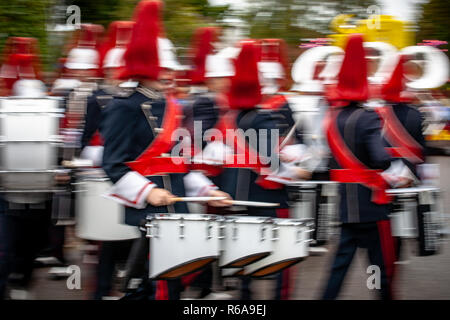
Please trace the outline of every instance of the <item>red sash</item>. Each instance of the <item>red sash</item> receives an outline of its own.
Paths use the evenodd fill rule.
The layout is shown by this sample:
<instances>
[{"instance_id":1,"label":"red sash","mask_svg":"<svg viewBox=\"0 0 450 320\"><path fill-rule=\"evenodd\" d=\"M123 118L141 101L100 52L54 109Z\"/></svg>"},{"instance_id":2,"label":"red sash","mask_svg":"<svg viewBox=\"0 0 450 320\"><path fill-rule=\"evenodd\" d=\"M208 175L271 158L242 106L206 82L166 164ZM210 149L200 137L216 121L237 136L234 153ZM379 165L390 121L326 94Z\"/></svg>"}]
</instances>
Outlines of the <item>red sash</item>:
<instances>
[{"instance_id":1,"label":"red sash","mask_svg":"<svg viewBox=\"0 0 450 320\"><path fill-rule=\"evenodd\" d=\"M345 143L337 127L336 122L339 111L335 110L329 110L324 121L324 127L330 148L336 160L343 169L331 170L330 175L331 179L343 183L358 183L364 185L372 190L372 202L379 204L388 204L392 199L386 194L387 184L380 174L379 175L380 170L369 169L357 159Z\"/></svg>"},{"instance_id":2,"label":"red sash","mask_svg":"<svg viewBox=\"0 0 450 320\"><path fill-rule=\"evenodd\" d=\"M281 95L274 95L276 96L272 96L261 104L260 106L263 110L264 109L276 110L287 104L287 100L286 100L285 96Z\"/></svg>"},{"instance_id":3,"label":"red sash","mask_svg":"<svg viewBox=\"0 0 450 320\"><path fill-rule=\"evenodd\" d=\"M126 163L131 169L145 176L166 174L171 173L187 173L187 167L182 157L168 157L161 156L165 153L168 153L171 149L174 143L171 139L171 135L176 129L180 127L182 118L181 107L177 104L172 96L168 96L166 107L162 124L163 131L157 135L147 149L135 160Z\"/></svg>"},{"instance_id":4,"label":"red sash","mask_svg":"<svg viewBox=\"0 0 450 320\"><path fill-rule=\"evenodd\" d=\"M271 173L268 165L261 163L260 155L249 146L244 137L240 136L240 132L236 130L236 118L238 114L236 111L230 111L221 118L217 128L221 131L224 139L235 153L231 159L226 159L226 163L222 167L235 168L249 168L259 175L256 181L256 183L265 189L281 189L284 185L277 182L271 181L266 179L269 174ZM227 130L231 130L236 133L232 142L226 139L226 134ZM253 163L249 164L251 159Z\"/></svg>"},{"instance_id":5,"label":"red sash","mask_svg":"<svg viewBox=\"0 0 450 320\"><path fill-rule=\"evenodd\" d=\"M422 163L424 160L422 150L422 146L416 141L410 135L400 122L390 106L383 106L385 107L375 108L383 120L386 138L393 147L387 149L391 156L406 159L412 163Z\"/></svg>"}]
</instances>

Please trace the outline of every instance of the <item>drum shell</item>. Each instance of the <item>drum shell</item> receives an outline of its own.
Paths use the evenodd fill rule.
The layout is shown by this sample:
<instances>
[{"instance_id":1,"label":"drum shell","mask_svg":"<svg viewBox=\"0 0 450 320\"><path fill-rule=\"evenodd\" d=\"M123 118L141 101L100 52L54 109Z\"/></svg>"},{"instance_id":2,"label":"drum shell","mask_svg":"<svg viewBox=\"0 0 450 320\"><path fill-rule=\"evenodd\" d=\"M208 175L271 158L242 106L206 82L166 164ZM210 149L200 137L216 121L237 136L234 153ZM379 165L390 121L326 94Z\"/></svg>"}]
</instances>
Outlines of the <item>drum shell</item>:
<instances>
[{"instance_id":1,"label":"drum shell","mask_svg":"<svg viewBox=\"0 0 450 320\"><path fill-rule=\"evenodd\" d=\"M330 240L332 236L336 233L335 229L338 219L338 183L330 181L313 181L304 181L295 183L289 186L292 202L293 200L293 219L314 219L315 223L315 230L313 234L313 239L325 243Z\"/></svg>"},{"instance_id":2,"label":"drum shell","mask_svg":"<svg viewBox=\"0 0 450 320\"><path fill-rule=\"evenodd\" d=\"M274 222L274 226L272 229L272 235L270 240L273 244L273 250L272 254L256 262L245 267L244 275L250 275L264 268L286 262L290 262L295 263L300 261L309 255L309 243L313 229L307 226L307 224L291 219L276 219Z\"/></svg>"},{"instance_id":3,"label":"drum shell","mask_svg":"<svg viewBox=\"0 0 450 320\"><path fill-rule=\"evenodd\" d=\"M9 98L0 100L0 133L2 141L0 152L0 160L2 173L1 178L1 187L9 192L7 197L12 199L9 201L29 203L42 201L48 197L45 193L39 195L36 191L46 191L51 190L54 184L54 177L57 164L57 156L59 144L62 140L59 134L59 125L62 114L58 100L49 98L35 99L19 99ZM25 196L21 199L19 191L31 191L35 192L34 201Z\"/></svg>"},{"instance_id":4,"label":"drum shell","mask_svg":"<svg viewBox=\"0 0 450 320\"><path fill-rule=\"evenodd\" d=\"M220 242L221 252L219 263L219 267L242 267L246 265L236 265L236 262L243 261L255 256L265 257L271 253L273 249L273 244L270 240L269 230L271 230L272 224L267 222L268 218L258 217L242 217L238 216L224 221L222 223L224 234ZM262 236L262 227L264 230L264 236ZM236 229L237 234L234 234L234 229Z\"/></svg>"},{"instance_id":5,"label":"drum shell","mask_svg":"<svg viewBox=\"0 0 450 320\"><path fill-rule=\"evenodd\" d=\"M105 198L103 195L107 193L112 185L108 178L84 178L76 184L76 198L75 202L76 208L76 235L80 238L89 240L106 241L128 240L140 237L140 233L138 228L124 224L124 207L110 199Z\"/></svg>"},{"instance_id":6,"label":"drum shell","mask_svg":"<svg viewBox=\"0 0 450 320\"><path fill-rule=\"evenodd\" d=\"M397 197L396 201L397 205L401 206L401 210L394 210L390 215L391 226L392 236L396 237L407 238L417 238L418 236L417 214L416 207L416 203L414 202L414 198L401 198Z\"/></svg>"},{"instance_id":7,"label":"drum shell","mask_svg":"<svg viewBox=\"0 0 450 320\"><path fill-rule=\"evenodd\" d=\"M218 224L214 216L197 214L169 214L164 217L152 217L147 224L150 241L149 278L158 279L168 278L166 279L177 278L199 269L198 268L185 273L174 276L164 276L164 274L177 269L182 270L184 266L197 262L206 261L211 262L217 260L219 253L218 230Z\"/></svg>"}]
</instances>

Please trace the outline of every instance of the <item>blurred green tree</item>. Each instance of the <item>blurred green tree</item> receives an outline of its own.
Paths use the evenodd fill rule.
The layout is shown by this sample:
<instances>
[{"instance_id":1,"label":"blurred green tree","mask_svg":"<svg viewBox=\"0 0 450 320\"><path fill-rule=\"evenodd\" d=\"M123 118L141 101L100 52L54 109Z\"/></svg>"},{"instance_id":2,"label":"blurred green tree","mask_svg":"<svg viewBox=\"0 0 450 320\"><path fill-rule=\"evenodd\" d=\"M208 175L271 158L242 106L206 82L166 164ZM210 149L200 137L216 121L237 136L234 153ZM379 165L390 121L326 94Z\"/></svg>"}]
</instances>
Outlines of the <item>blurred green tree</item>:
<instances>
[{"instance_id":1,"label":"blurred green tree","mask_svg":"<svg viewBox=\"0 0 450 320\"><path fill-rule=\"evenodd\" d=\"M447 41L447 45L440 48L449 48L448 44L450 41L450 6L448 0L431 0L422 5L422 13L419 19L419 30L417 36L417 40L436 40ZM447 50L447 56L449 53Z\"/></svg>"},{"instance_id":2,"label":"blurred green tree","mask_svg":"<svg viewBox=\"0 0 450 320\"><path fill-rule=\"evenodd\" d=\"M228 6L211 6L207 0L163 0L164 4L164 28L167 35L181 51L188 47L193 33L196 28L203 26L220 24L220 21L227 11ZM68 4L78 5L81 10L81 22L101 24L106 28L111 21L118 20L131 20L138 0L117 0L103 1L81 0L68 0Z\"/></svg>"},{"instance_id":3,"label":"blurred green tree","mask_svg":"<svg viewBox=\"0 0 450 320\"><path fill-rule=\"evenodd\" d=\"M41 53L45 60L47 56L47 37L46 24L49 6L52 1L50 0L35 0L31 1L23 0L10 0L6 1L0 1L0 52L2 51L7 38L12 36L21 37L33 37L38 39Z\"/></svg>"}]
</instances>

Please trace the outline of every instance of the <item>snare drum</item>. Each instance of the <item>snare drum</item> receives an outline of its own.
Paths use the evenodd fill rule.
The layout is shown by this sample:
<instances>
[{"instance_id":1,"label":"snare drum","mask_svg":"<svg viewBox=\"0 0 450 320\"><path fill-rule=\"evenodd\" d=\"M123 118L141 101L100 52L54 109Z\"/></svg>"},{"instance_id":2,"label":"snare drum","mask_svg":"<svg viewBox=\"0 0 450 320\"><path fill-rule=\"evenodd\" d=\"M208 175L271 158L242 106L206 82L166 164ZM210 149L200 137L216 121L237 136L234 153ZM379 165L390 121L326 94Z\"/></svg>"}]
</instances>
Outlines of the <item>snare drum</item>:
<instances>
[{"instance_id":1,"label":"snare drum","mask_svg":"<svg viewBox=\"0 0 450 320\"><path fill-rule=\"evenodd\" d=\"M219 255L218 227L217 216L212 215L194 214L157 214L147 218L146 229L147 227L147 236L150 240L149 278L156 279L175 279L196 271L217 260Z\"/></svg>"},{"instance_id":2,"label":"snare drum","mask_svg":"<svg viewBox=\"0 0 450 320\"><path fill-rule=\"evenodd\" d=\"M337 223L338 183L333 181L300 181L289 184L289 189L292 199L294 202L293 219L314 219L315 223L315 229L312 236L313 239L320 242L327 242L335 232L334 227Z\"/></svg>"},{"instance_id":3,"label":"snare drum","mask_svg":"<svg viewBox=\"0 0 450 320\"><path fill-rule=\"evenodd\" d=\"M89 176L84 176L75 184L75 188L76 233L77 237L88 240L109 241L136 239L141 236L138 228L124 224L124 207L110 199L106 198L102 195L107 194L112 185L109 179L101 176L101 174L96 176L93 175Z\"/></svg>"},{"instance_id":4,"label":"snare drum","mask_svg":"<svg viewBox=\"0 0 450 320\"><path fill-rule=\"evenodd\" d=\"M6 197L10 202L25 203L36 203L44 201L48 198L48 193L52 192L57 165L58 147L62 144L62 139L59 135L59 125L60 119L63 115L63 109L59 108L59 99L46 97L42 98L10 98L0 98L0 124L1 146L0 150L1 176L0 182L1 186L7 193Z\"/></svg>"},{"instance_id":5,"label":"snare drum","mask_svg":"<svg viewBox=\"0 0 450 320\"><path fill-rule=\"evenodd\" d=\"M264 277L274 274L299 262L309 255L309 244L312 240L311 235L313 231L313 222L309 220L279 219L274 219L271 231L272 235L270 240L273 244L273 249L272 254L256 262L245 267L244 274L254 277Z\"/></svg>"},{"instance_id":6,"label":"snare drum","mask_svg":"<svg viewBox=\"0 0 450 320\"><path fill-rule=\"evenodd\" d=\"M247 265L264 258L272 253L273 242L271 241L269 232L272 228L272 219L265 217L235 216L225 216L220 223L220 241L221 253L219 262L219 266L223 268L241 268Z\"/></svg>"},{"instance_id":7,"label":"snare drum","mask_svg":"<svg viewBox=\"0 0 450 320\"><path fill-rule=\"evenodd\" d=\"M437 194L440 189L433 187L416 187L414 188L401 188L388 190L387 193L395 196L394 205L394 209L390 216L393 236L404 238L411 238L418 239L419 247L418 254L422 256L434 254L438 250L439 244L439 227L441 223L441 218L436 204Z\"/></svg>"}]
</instances>

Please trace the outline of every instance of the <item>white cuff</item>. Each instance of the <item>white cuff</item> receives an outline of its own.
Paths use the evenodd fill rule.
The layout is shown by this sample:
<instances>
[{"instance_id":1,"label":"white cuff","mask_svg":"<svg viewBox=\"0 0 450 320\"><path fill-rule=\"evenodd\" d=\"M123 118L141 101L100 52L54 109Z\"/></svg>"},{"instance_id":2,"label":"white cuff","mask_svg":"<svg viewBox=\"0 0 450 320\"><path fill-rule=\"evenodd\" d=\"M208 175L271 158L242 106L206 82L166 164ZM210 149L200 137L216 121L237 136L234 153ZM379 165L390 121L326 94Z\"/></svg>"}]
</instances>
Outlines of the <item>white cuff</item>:
<instances>
[{"instance_id":1,"label":"white cuff","mask_svg":"<svg viewBox=\"0 0 450 320\"><path fill-rule=\"evenodd\" d=\"M310 157L310 155L307 151L307 147L303 144L297 144L293 145L287 145L283 147L280 151L280 155L284 155L288 158L292 160L288 162L294 161L297 162L301 162L305 160Z\"/></svg>"},{"instance_id":2,"label":"white cuff","mask_svg":"<svg viewBox=\"0 0 450 320\"><path fill-rule=\"evenodd\" d=\"M81 159L91 160L94 166L98 167L102 165L103 151L104 147L102 146L86 146L82 151L80 155Z\"/></svg>"},{"instance_id":3,"label":"white cuff","mask_svg":"<svg viewBox=\"0 0 450 320\"><path fill-rule=\"evenodd\" d=\"M114 184L110 190L109 194L105 195L105 197L112 199L117 202L122 204L126 206L133 207L139 209L145 208L147 204L146 200L149 193L156 185L145 177L134 171L131 171L126 174L118 181Z\"/></svg>"},{"instance_id":4,"label":"white cuff","mask_svg":"<svg viewBox=\"0 0 450 320\"><path fill-rule=\"evenodd\" d=\"M415 182L418 180L408 167L404 164L402 160L396 160L391 163L389 168L381 173L382 177L389 183L391 187L395 188L400 187L405 184L405 182L413 181Z\"/></svg>"},{"instance_id":5,"label":"white cuff","mask_svg":"<svg viewBox=\"0 0 450 320\"><path fill-rule=\"evenodd\" d=\"M280 151L280 155L285 155L289 160L289 161L281 164L286 164L286 166L294 168L291 164L294 164L294 166L302 168L310 172L313 172L321 161L320 157L315 153L317 153L315 149L311 147L307 147L306 145L302 144L297 144L293 145L287 145Z\"/></svg>"},{"instance_id":6,"label":"white cuff","mask_svg":"<svg viewBox=\"0 0 450 320\"><path fill-rule=\"evenodd\" d=\"M199 196L208 196L210 191L218 189L211 180L208 179L205 175L200 172L191 172L184 176L184 182L185 186L186 196L190 197Z\"/></svg>"}]
</instances>

